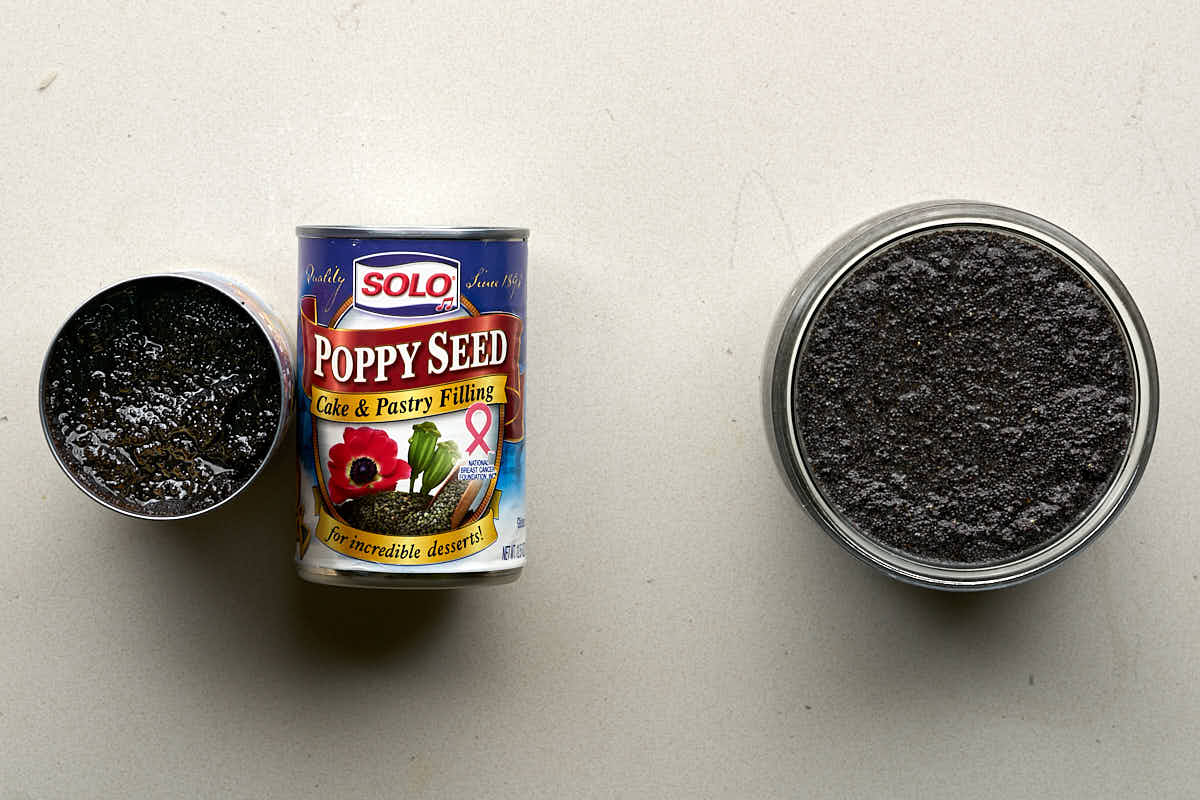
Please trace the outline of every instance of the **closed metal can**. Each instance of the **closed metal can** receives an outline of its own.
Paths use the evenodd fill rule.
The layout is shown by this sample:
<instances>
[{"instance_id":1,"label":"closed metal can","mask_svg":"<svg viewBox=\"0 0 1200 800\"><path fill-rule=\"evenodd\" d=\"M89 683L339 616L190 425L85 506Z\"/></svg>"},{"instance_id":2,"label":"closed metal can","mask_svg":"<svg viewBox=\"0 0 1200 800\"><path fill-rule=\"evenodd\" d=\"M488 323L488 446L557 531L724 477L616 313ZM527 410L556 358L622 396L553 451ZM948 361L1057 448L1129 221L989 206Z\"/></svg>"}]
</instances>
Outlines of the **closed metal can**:
<instances>
[{"instance_id":1,"label":"closed metal can","mask_svg":"<svg viewBox=\"0 0 1200 800\"><path fill-rule=\"evenodd\" d=\"M524 397L527 230L518 228L377 228L346 226L300 226L297 366L299 491L296 567L301 578L320 583L401 588L438 588L515 581L525 564Z\"/></svg>"}]
</instances>

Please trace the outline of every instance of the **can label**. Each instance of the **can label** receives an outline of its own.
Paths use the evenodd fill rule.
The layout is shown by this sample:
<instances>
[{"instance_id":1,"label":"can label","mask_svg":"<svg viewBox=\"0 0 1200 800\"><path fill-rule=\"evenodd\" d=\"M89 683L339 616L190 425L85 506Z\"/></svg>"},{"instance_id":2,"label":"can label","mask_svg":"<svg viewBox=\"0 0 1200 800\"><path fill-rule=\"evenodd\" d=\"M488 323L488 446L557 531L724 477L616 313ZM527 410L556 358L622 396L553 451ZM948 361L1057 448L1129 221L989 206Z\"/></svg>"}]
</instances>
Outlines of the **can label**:
<instances>
[{"instance_id":1,"label":"can label","mask_svg":"<svg viewBox=\"0 0 1200 800\"><path fill-rule=\"evenodd\" d=\"M514 241L301 238L298 368L299 525L296 558L303 565L325 569L382 572L489 572L523 567L525 555L524 438L524 334L526 242Z\"/></svg>"}]
</instances>

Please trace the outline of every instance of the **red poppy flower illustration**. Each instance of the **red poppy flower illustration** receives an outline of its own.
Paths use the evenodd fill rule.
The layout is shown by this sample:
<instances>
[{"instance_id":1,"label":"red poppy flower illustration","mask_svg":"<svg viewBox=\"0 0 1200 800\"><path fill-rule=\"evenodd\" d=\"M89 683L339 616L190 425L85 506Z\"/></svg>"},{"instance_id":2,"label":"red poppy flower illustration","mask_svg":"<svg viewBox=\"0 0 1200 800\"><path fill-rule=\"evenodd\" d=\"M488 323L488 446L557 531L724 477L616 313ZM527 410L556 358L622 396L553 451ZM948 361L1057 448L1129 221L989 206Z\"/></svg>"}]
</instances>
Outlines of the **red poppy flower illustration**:
<instances>
[{"instance_id":1,"label":"red poppy flower illustration","mask_svg":"<svg viewBox=\"0 0 1200 800\"><path fill-rule=\"evenodd\" d=\"M374 493L394 490L398 480L410 477L411 469L409 463L397 457L398 444L383 431L369 427L353 428L348 427L343 430L343 441L330 447L328 464L330 472L328 488L331 500L336 505L352 498Z\"/></svg>"}]
</instances>

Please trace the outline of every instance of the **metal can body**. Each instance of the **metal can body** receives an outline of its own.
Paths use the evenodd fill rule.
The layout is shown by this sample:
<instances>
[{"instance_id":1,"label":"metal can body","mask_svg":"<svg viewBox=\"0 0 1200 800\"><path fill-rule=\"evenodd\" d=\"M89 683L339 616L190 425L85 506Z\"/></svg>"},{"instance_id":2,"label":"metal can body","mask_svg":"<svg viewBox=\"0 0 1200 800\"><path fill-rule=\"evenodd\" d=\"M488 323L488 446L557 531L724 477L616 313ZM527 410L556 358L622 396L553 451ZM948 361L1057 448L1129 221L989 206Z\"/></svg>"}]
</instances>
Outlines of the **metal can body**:
<instances>
[{"instance_id":1,"label":"metal can body","mask_svg":"<svg viewBox=\"0 0 1200 800\"><path fill-rule=\"evenodd\" d=\"M857 557L894 578L925 587L948 590L981 590L1013 585L1046 572L1089 544L1111 523L1132 494L1146 466L1154 437L1158 411L1158 380L1153 348L1144 323L1126 288L1097 254L1064 230L1032 215L1000 206L956 201L918 204L888 212L852 230L824 251L797 283L781 309L769 344L764 372L764 395L767 430L778 466L802 505L831 537ZM959 226L1012 233L1030 239L1061 255L1081 274L1110 309L1123 335L1132 374L1132 426L1123 459L1103 495L1077 523L1036 551L1005 561L976 566L955 566L924 560L884 546L859 530L828 500L811 470L793 418L796 368L815 318L839 282L874 253L903 238L920 233Z\"/></svg>"},{"instance_id":2,"label":"metal can body","mask_svg":"<svg viewBox=\"0 0 1200 800\"><path fill-rule=\"evenodd\" d=\"M302 579L336 585L423 588L510 582L518 577L525 561L524 420L526 230L503 228L377 228L300 226L298 350L297 359L299 493L296 567Z\"/></svg>"}]
</instances>

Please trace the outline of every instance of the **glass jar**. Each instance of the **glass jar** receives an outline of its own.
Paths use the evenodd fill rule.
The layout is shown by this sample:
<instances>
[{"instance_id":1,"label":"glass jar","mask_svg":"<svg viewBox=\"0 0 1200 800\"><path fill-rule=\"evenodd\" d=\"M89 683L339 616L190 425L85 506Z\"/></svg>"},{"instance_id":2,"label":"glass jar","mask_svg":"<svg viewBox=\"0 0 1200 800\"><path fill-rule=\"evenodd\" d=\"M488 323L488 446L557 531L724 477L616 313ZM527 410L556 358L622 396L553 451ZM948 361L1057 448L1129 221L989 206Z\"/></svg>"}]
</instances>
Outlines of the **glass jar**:
<instances>
[{"instance_id":1,"label":"glass jar","mask_svg":"<svg viewBox=\"0 0 1200 800\"><path fill-rule=\"evenodd\" d=\"M772 333L764 373L764 394L768 433L778 466L803 506L828 534L854 555L892 577L912 584L946 590L977 590L999 588L1022 582L1052 569L1095 539L1114 519L1131 496L1146 465L1154 438L1158 409L1158 380L1154 354L1148 331L1130 295L1113 272L1097 254L1066 231L1038 217L1002 206L960 201L936 201L907 206L876 217L845 234L820 254L799 280L782 307ZM913 556L871 538L849 521L826 496L808 463L794 417L796 370L811 327L833 289L860 264L883 249L914 234L946 229L982 229L1020 235L1057 253L1076 269L1110 308L1124 337L1131 373L1130 435L1123 457L1106 490L1072 527L1054 536L1033 550L1002 561L964 565L945 563Z\"/></svg>"}]
</instances>

